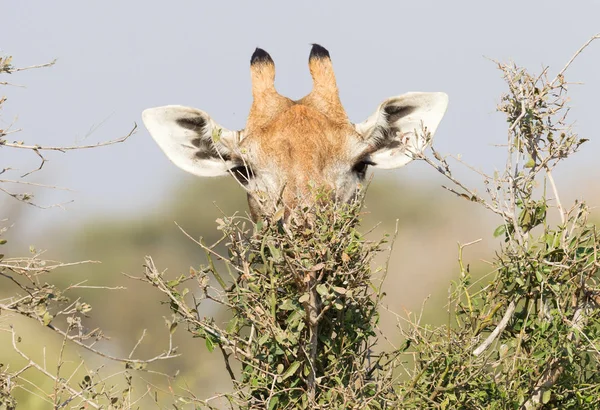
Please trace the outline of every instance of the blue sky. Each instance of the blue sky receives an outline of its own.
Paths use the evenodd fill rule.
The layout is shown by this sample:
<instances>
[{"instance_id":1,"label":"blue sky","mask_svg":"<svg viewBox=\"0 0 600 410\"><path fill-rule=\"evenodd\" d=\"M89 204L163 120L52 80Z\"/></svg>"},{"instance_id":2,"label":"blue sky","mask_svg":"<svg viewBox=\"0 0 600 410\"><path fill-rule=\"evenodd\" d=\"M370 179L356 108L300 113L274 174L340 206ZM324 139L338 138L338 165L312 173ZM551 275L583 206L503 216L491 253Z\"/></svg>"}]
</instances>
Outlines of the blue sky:
<instances>
[{"instance_id":1,"label":"blue sky","mask_svg":"<svg viewBox=\"0 0 600 410\"><path fill-rule=\"evenodd\" d=\"M312 87L307 65L310 44L316 42L330 49L342 99L351 120L363 121L385 98L410 91L446 91L450 97L450 107L435 137L439 151L462 155L466 161L489 171L503 162L502 151L491 146L505 140L505 121L493 110L505 85L490 58L502 61L512 60L537 72L548 65L555 74L583 42L600 31L600 1L505 1L501 2L459 1L384 2L330 1L279 2L121 1L86 2L74 1L0 1L2 28L0 53L14 56L14 65L25 66L59 59L53 68L16 73L9 79L27 88L2 87L0 93L8 97L0 121L0 129L15 121L23 131L15 138L40 145L71 145L112 139L126 134L136 122L139 131L124 144L90 151L50 155L44 171L33 175L27 180L72 188L75 192L35 190L41 203L75 200L63 210L39 211L31 208L30 226L56 223L73 224L96 213L126 213L155 210L175 186L195 178L174 167L159 149L141 123L140 112L147 107L169 104L190 105L207 111L216 121L231 129L243 128L251 101L248 62L255 47L265 48L276 60L278 92L293 98L301 98ZM569 190L577 174L579 185L593 188L599 175L597 125L600 89L600 41L579 58L567 75L568 80L585 82L585 86L572 86L572 116L581 135L592 140L585 150L560 171L556 181ZM420 163L394 172L400 178L417 183L438 178L434 170ZM0 149L0 167L11 166L27 169L36 165L36 156ZM0 208L8 205L8 199L0 197Z\"/></svg>"}]
</instances>

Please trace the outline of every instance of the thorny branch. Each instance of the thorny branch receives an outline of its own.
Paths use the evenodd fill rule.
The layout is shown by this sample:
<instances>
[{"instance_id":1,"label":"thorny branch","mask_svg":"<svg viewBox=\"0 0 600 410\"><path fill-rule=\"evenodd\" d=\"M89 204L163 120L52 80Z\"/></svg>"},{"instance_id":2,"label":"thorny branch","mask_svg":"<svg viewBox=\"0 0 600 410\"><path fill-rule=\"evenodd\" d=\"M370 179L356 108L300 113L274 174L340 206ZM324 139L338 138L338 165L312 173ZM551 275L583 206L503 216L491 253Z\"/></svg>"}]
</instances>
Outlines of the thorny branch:
<instances>
[{"instance_id":1,"label":"thorny branch","mask_svg":"<svg viewBox=\"0 0 600 410\"><path fill-rule=\"evenodd\" d=\"M21 350L17 345L17 336L13 328L11 331L12 349L29 363L20 371L22 372L28 368L34 368L55 382L55 391L66 390L70 393L71 397L66 400L65 404L72 400L74 398L78 398L85 403L93 408L99 409L102 407L97 403L87 398L85 392L73 388L58 377L48 371L34 361ZM55 400L59 399L55 396ZM55 406L56 408L56 401Z\"/></svg>"},{"instance_id":2,"label":"thorny branch","mask_svg":"<svg viewBox=\"0 0 600 410\"><path fill-rule=\"evenodd\" d=\"M61 268L77 266L95 261L87 261L68 263L40 260L38 251L32 258L3 258L0 254L0 286L5 287L10 282L19 292L11 291L10 296L0 301L0 311L7 317L14 315L30 318L59 335L63 341L62 351L72 344L105 359L118 363L124 363L127 369L152 372L146 368L151 363L162 360L167 360L178 356L170 331L168 348L165 352L147 359L138 359L132 357L143 336L135 345L128 357L120 357L109 354L95 347L96 342L107 338L99 328L88 330L83 323L92 307L78 298L72 301L67 297L68 291L76 289L119 290L123 287L90 286L85 285L85 281L71 285L63 290L46 282L44 275ZM103 381L92 382L93 374L81 389L71 385L71 378L59 377L60 369L65 360L61 355L58 359L58 367L56 372L47 369L45 362L42 366L29 357L26 367L16 371L0 368L0 395L15 388L26 388L20 383L29 383L23 374L27 368L34 368L53 380L55 384L52 400L58 408L62 407L57 400L62 397L64 392L69 392L69 397L60 399L64 405L76 399L89 401L88 405L93 406L101 402L89 398L91 394L103 389ZM14 349L19 355L26 359L26 354L21 350L17 349L15 332L9 324L9 328L0 328L12 333ZM106 399L115 403L121 400L107 394ZM64 321L67 325L66 330L62 329L60 323ZM6 385L2 386L3 379L8 380Z\"/></svg>"},{"instance_id":3,"label":"thorny branch","mask_svg":"<svg viewBox=\"0 0 600 410\"><path fill-rule=\"evenodd\" d=\"M132 356L143 339L143 335L126 358L108 354L95 347L97 342L106 338L100 329L87 330L84 323L92 307L78 298L73 301L68 297L69 291L77 289L118 290L123 287L93 286L84 285L85 281L71 285L63 289L45 281L46 275L53 271L95 262L87 261L68 263L41 259L42 252L38 252L31 248L32 255L28 257L9 258L0 252L0 288L12 290L0 302L0 313L4 313L4 324L9 317L18 316L32 319L61 337L62 343L56 362L52 361L53 369L48 367L45 348L42 362L36 361L19 346L21 339L16 333L10 321L0 329L11 334L12 350L27 362L17 370L0 363L0 407L10 409L15 408L16 402L12 396L12 390L22 389L38 397L56 408L64 408L68 406L98 408L130 408L136 404L147 392L134 400L131 396L131 389L115 391L113 386L107 385L107 380L124 374L126 383L131 387L131 378L127 373L132 369L158 373L147 369L147 365L156 361L170 359L177 356L170 333L168 350L150 359L137 359ZM33 152L40 160L39 167L14 179L0 178L0 191L19 201L36 207L45 208L62 205L42 206L32 202L32 194L12 192L7 186L13 185L69 190L65 188L28 181L21 179L41 169L47 161L46 152L55 151L62 152L103 147L124 142L137 130L137 124L123 137L93 144L69 146L46 146L7 140L21 129L0 129L0 150L15 153L19 150ZM68 368L73 369L72 374L65 375L67 359L65 350L73 344L99 357L126 365L126 370L104 378L100 374L100 369L94 370L88 369L83 359L73 368L70 362ZM19 68L12 67L10 57L0 57L0 74L9 74L31 69L51 66L55 62ZM38 381L31 381L28 376L32 368L52 382L52 391L48 393ZM5 163L0 168L0 175L4 176L15 170ZM1 237L9 229L3 226L0 230L0 246L8 242ZM79 384L74 379L83 371L86 377ZM0 106L6 102L6 98L0 98ZM3 80L0 85L14 85Z\"/></svg>"},{"instance_id":4,"label":"thorny branch","mask_svg":"<svg viewBox=\"0 0 600 410\"><path fill-rule=\"evenodd\" d=\"M27 144L17 141L9 141L6 137L20 131L21 130L0 129L0 150L25 150L33 153L38 157L40 161L38 166L21 175L20 178L24 178L43 169L44 166L48 159L43 152L48 151L55 151L65 153L69 151L89 149L96 148L118 144L126 141L130 136L134 134L137 128L137 123L133 127L125 136L118 138L94 144L69 146L45 146L34 144ZM31 182L18 180L2 179L0 182L0 192L1 192L16 200L32 206L44 209L54 207L61 207L66 204L57 204L46 206L39 205L33 202L33 195L29 193L21 193L15 192L5 186L8 184L39 186L55 189L65 189ZM51 66L55 64L56 60L49 63L19 68L12 66L12 57L0 57L0 74L10 74L32 69L42 68ZM0 175L13 170L10 166L3 164L0 170ZM0 109L6 98L0 98ZM0 85L9 85L9 82L2 82Z\"/></svg>"},{"instance_id":5,"label":"thorny branch","mask_svg":"<svg viewBox=\"0 0 600 410\"><path fill-rule=\"evenodd\" d=\"M516 304L515 301L511 301L504 315L494 330L490 334L483 343L474 350L473 353L474 356L479 356L491 345L507 326L513 315L516 308Z\"/></svg>"},{"instance_id":6,"label":"thorny branch","mask_svg":"<svg viewBox=\"0 0 600 410\"><path fill-rule=\"evenodd\" d=\"M35 172L40 171L48 160L42 153L44 151L58 151L64 153L75 150L79 150L90 149L113 145L125 142L128 138L134 134L137 129L137 124L134 124L133 128L124 136L122 137L94 144L70 146L50 146L28 145L17 143L10 143L0 139L0 148L4 147L8 148L29 150L35 153L40 159L40 164L38 168L29 171L21 176L21 179Z\"/></svg>"},{"instance_id":7,"label":"thorny branch","mask_svg":"<svg viewBox=\"0 0 600 410\"><path fill-rule=\"evenodd\" d=\"M67 340L97 355L114 361L138 365L151 363L155 361L168 359L178 356L172 347L169 351L149 359L136 359L116 357L103 352L83 342L90 339L97 341L105 338L99 328L87 332L83 331L84 327L78 314L84 314L92 308L79 300L62 309L57 305L53 314L49 313L52 300L67 302L63 295L68 290L86 287L81 284L72 285L62 291L51 285L40 283L37 278L41 275L60 268L70 267L90 263L98 263L94 261L83 261L71 263L63 263L51 261L45 261L34 258L14 258L10 259L3 259L0 265L0 278L8 279L26 293L24 296L12 297L0 302L0 311L10 312L33 319L57 333ZM49 322L62 315L66 316L69 323L69 330L65 331ZM113 288L96 286L95 289L119 290L123 288ZM22 278L26 279L27 284L23 283ZM75 330L74 335L69 331Z\"/></svg>"},{"instance_id":8,"label":"thorny branch","mask_svg":"<svg viewBox=\"0 0 600 410\"><path fill-rule=\"evenodd\" d=\"M552 173L557 164L577 151L586 140L578 138L566 120L568 110L564 74L579 55L595 40L600 39L600 34L592 37L578 50L552 81L547 78L547 68L537 78L516 66L497 63L509 86L509 91L498 108L507 115L510 125L508 131L506 168L492 177L482 173L489 199L483 197L453 177L450 167L445 158L433 149L433 159L417 152L412 154L432 166L453 183L454 187L444 187L460 197L480 204L502 218L503 224L496 229L495 236L504 236L504 246L498 256L500 264L496 287L489 286L489 303L503 292L510 299L490 307L488 311L475 314L477 308L470 302L473 297L467 289L469 274L457 294L466 296L466 305L457 314L472 314L473 320L482 322L474 329L477 336L485 329L493 328L482 343L473 346L469 362L480 356L486 362L476 364L481 370L493 356L482 354L492 346L494 340L499 340L500 358L495 360L494 367L501 367L504 359L509 359L510 346L516 346L510 374L515 375L521 355L527 358L526 347L531 345L534 334L525 331L536 332L535 323L544 329L554 321L552 307L560 313L560 320L570 325L562 343L570 345L566 357L565 352L549 353L542 371L533 384L529 396L520 403L522 409L527 410L549 403L567 368L567 363L573 363L573 351L598 351L588 323L598 312L598 306L590 304L588 299L597 285L599 264L596 258L599 244L595 228L587 226L587 209L583 203L576 203L569 211L564 208ZM560 225L553 229L546 220L546 210L555 207L560 217ZM539 322L529 315L534 298L539 298L540 311ZM440 375L441 385L451 384L455 390L460 384L457 380L445 381L448 369ZM550 206L546 197L546 185L550 188L555 204ZM425 365L413 381L414 386L428 370ZM544 189L540 199L534 195L540 180ZM511 341L515 330L507 330L518 325L516 344ZM425 336L415 329L413 337L419 340ZM539 238L531 232L543 231ZM524 299L525 314L519 304ZM437 359L433 357L428 365L435 363ZM463 368L467 370L471 364L465 363ZM421 130L427 139L427 130ZM495 316L499 320L492 326ZM458 326L466 326L460 320ZM594 360L600 360L600 353ZM533 281L528 275L534 275Z\"/></svg>"}]
</instances>

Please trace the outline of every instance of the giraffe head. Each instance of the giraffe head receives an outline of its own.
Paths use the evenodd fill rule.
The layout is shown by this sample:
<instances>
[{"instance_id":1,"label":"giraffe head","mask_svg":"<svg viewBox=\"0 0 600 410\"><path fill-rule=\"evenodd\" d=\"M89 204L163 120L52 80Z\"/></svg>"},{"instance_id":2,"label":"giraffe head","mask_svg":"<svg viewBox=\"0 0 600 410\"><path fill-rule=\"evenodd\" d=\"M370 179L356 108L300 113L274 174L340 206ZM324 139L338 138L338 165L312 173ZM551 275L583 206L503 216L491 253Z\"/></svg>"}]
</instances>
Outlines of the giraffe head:
<instances>
[{"instance_id":1,"label":"giraffe head","mask_svg":"<svg viewBox=\"0 0 600 410\"><path fill-rule=\"evenodd\" d=\"M347 202L354 198L361 188L368 166L391 169L406 165L425 148L446 111L448 98L444 93L408 93L385 100L369 118L357 125L350 122L340 101L331 59L327 50L315 44L310 52L309 67L313 82L312 92L296 102L277 93L274 85L275 65L270 55L261 49L256 49L251 59L251 73L253 101L245 129L238 131L229 130L217 124L206 112L193 108L173 105L147 109L142 114L144 123L152 136L171 161L184 170L199 176L212 176L231 175L246 189L251 214L254 220L282 209L289 216L296 207L309 205L315 201L314 187L330 193L332 200Z\"/></svg>"}]
</instances>

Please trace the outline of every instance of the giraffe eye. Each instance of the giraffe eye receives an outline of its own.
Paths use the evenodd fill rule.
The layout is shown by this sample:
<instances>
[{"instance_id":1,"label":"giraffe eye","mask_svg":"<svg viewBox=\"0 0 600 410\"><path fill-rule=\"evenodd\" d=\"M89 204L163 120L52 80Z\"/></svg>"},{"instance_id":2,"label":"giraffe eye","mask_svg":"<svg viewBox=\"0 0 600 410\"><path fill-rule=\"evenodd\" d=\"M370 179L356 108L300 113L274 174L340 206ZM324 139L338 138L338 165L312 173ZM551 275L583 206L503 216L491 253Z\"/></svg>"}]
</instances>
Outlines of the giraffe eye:
<instances>
[{"instance_id":1,"label":"giraffe eye","mask_svg":"<svg viewBox=\"0 0 600 410\"><path fill-rule=\"evenodd\" d=\"M356 163L352 168L352 172L356 173L360 179L364 179L369 165L375 165L372 161L366 160L361 160Z\"/></svg>"},{"instance_id":2,"label":"giraffe eye","mask_svg":"<svg viewBox=\"0 0 600 410\"><path fill-rule=\"evenodd\" d=\"M254 173L249 166L241 165L232 168L228 171L234 176L235 179L243 185L247 185L250 179L254 177Z\"/></svg>"}]
</instances>

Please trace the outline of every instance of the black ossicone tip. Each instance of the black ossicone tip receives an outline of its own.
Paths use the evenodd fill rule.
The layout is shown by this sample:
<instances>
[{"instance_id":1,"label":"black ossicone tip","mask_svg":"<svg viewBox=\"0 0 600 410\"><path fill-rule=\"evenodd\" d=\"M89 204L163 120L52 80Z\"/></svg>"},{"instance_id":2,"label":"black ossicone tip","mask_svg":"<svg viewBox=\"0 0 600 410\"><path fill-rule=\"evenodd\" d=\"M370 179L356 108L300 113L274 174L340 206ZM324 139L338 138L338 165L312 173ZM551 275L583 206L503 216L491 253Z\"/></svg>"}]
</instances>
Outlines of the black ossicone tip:
<instances>
[{"instance_id":1,"label":"black ossicone tip","mask_svg":"<svg viewBox=\"0 0 600 410\"><path fill-rule=\"evenodd\" d=\"M274 63L271 57L267 52L262 49L258 48L256 48L251 58L251 65L253 65L259 63L269 63L274 64Z\"/></svg>"},{"instance_id":2,"label":"black ossicone tip","mask_svg":"<svg viewBox=\"0 0 600 410\"><path fill-rule=\"evenodd\" d=\"M313 46L310 53L309 60L315 58L320 58L318 59L326 58L330 58L329 52L323 47L318 44L314 44L311 46Z\"/></svg>"}]
</instances>

